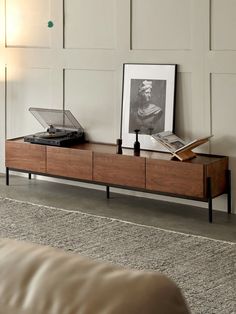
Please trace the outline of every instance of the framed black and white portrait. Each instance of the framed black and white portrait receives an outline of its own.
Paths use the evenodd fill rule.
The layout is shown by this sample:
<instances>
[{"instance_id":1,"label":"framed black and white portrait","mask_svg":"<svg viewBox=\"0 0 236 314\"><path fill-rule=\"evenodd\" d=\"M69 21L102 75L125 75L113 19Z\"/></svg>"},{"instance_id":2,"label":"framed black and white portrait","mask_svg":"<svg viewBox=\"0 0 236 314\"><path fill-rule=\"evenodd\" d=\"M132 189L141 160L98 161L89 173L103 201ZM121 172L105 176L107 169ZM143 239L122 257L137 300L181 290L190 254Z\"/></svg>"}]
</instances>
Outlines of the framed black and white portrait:
<instances>
[{"instance_id":1,"label":"framed black and white portrait","mask_svg":"<svg viewBox=\"0 0 236 314\"><path fill-rule=\"evenodd\" d=\"M141 149L156 150L157 148L150 135L165 131L173 131L174 123L174 103L175 89L176 65L156 64L123 64L123 88L122 107L121 130L121 136L123 144L123 147L133 147L135 139L135 130L139 130L139 140Z\"/></svg>"}]
</instances>

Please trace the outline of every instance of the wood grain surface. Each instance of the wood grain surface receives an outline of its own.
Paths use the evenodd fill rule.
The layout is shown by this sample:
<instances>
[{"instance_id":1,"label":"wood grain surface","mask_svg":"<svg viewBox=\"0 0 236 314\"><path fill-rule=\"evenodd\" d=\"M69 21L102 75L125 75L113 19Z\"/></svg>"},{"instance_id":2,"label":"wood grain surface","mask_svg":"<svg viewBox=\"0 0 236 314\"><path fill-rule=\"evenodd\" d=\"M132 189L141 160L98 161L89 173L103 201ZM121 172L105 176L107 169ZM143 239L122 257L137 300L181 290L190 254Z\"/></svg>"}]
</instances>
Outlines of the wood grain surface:
<instances>
[{"instance_id":1,"label":"wood grain surface","mask_svg":"<svg viewBox=\"0 0 236 314\"><path fill-rule=\"evenodd\" d=\"M146 159L146 188L149 190L181 195L193 197L204 197L204 169L203 165L188 163L177 161L172 161L156 160Z\"/></svg>"},{"instance_id":2,"label":"wood grain surface","mask_svg":"<svg viewBox=\"0 0 236 314\"><path fill-rule=\"evenodd\" d=\"M6 167L12 168L32 171L45 173L46 169L46 146L42 145L26 143L21 143L13 141L6 141L6 156L5 163Z\"/></svg>"},{"instance_id":3,"label":"wood grain surface","mask_svg":"<svg viewBox=\"0 0 236 314\"><path fill-rule=\"evenodd\" d=\"M124 150L122 155L116 154L116 146L112 144L86 143L76 145L72 147L56 147L44 145L25 143L22 138L19 138L6 141L6 167L21 170L38 172L44 174L60 176L67 178L86 180L96 183L102 183L110 185L127 187L155 192L166 193L175 196L185 196L191 198L207 199L207 177L211 177L212 189L212 198L227 192L226 171L228 168L228 157L215 155L203 154L197 154L197 157L185 162L176 161L170 159L171 155L166 153L142 151L140 156L134 156L131 149Z\"/></svg>"},{"instance_id":4,"label":"wood grain surface","mask_svg":"<svg viewBox=\"0 0 236 314\"><path fill-rule=\"evenodd\" d=\"M221 159L216 162L216 161L209 164L206 169L206 177L211 177L212 185L212 197L215 197L222 194L226 192L227 188L226 175L226 171L228 168L228 159L227 157Z\"/></svg>"},{"instance_id":5,"label":"wood grain surface","mask_svg":"<svg viewBox=\"0 0 236 314\"><path fill-rule=\"evenodd\" d=\"M133 187L138 188L145 188L145 158L132 156L126 156L113 154L99 153L94 153L93 164L93 180L96 181L114 184Z\"/></svg>"},{"instance_id":6,"label":"wood grain surface","mask_svg":"<svg viewBox=\"0 0 236 314\"><path fill-rule=\"evenodd\" d=\"M57 147L53 147L47 146L47 174L62 176L71 178L87 180L92 180L92 151L81 150L77 149Z\"/></svg>"}]
</instances>

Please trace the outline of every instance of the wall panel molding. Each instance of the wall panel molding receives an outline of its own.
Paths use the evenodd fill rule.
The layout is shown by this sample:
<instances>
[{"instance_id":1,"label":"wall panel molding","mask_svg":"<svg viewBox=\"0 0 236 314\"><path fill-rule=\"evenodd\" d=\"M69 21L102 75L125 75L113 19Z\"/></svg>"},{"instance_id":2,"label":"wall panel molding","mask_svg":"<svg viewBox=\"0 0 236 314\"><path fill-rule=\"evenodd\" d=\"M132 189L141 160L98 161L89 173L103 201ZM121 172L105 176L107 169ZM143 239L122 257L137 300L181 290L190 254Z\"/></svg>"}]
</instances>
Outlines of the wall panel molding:
<instances>
[{"instance_id":1,"label":"wall panel molding","mask_svg":"<svg viewBox=\"0 0 236 314\"><path fill-rule=\"evenodd\" d=\"M6 116L6 137L9 138L22 136L26 134L30 134L35 132L44 131L42 127L32 115L28 112L29 107L53 108L55 106L52 102L52 72L50 68L13 68L9 66L7 69L7 75L6 79L7 85L7 97L6 101L7 105Z\"/></svg>"},{"instance_id":2,"label":"wall panel molding","mask_svg":"<svg viewBox=\"0 0 236 314\"><path fill-rule=\"evenodd\" d=\"M101 0L97 1L91 0L64 0L64 22L63 20L64 28L64 48L69 49L115 49L116 45L116 14L117 16L116 8L116 4L115 0Z\"/></svg>"},{"instance_id":3,"label":"wall panel molding","mask_svg":"<svg viewBox=\"0 0 236 314\"><path fill-rule=\"evenodd\" d=\"M211 11L210 15L211 31L211 50L216 51L236 51L236 39L235 35L236 23L236 0L229 0L225 1L219 0L210 0L210 5Z\"/></svg>"},{"instance_id":4,"label":"wall panel molding","mask_svg":"<svg viewBox=\"0 0 236 314\"><path fill-rule=\"evenodd\" d=\"M190 20L191 16L191 1L187 0L146 0L145 2L141 0L131 0L131 16L130 20L131 26L130 25L131 33L131 49L134 50L171 50L191 50L191 24Z\"/></svg>"}]
</instances>

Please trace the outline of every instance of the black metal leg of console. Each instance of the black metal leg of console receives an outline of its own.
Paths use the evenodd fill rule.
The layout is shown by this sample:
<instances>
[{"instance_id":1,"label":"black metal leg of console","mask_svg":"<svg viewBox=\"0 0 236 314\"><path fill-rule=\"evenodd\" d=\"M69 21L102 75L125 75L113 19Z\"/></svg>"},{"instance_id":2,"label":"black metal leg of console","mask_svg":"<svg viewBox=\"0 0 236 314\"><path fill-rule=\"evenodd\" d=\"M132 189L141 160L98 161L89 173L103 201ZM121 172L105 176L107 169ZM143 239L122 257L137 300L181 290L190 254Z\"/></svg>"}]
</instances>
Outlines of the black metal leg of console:
<instances>
[{"instance_id":1,"label":"black metal leg of console","mask_svg":"<svg viewBox=\"0 0 236 314\"><path fill-rule=\"evenodd\" d=\"M227 206L228 214L231 214L231 172L230 170L226 170L226 176L227 192Z\"/></svg>"},{"instance_id":2,"label":"black metal leg of console","mask_svg":"<svg viewBox=\"0 0 236 314\"><path fill-rule=\"evenodd\" d=\"M110 187L108 186L106 186L106 194L108 200L110 197Z\"/></svg>"},{"instance_id":3,"label":"black metal leg of console","mask_svg":"<svg viewBox=\"0 0 236 314\"><path fill-rule=\"evenodd\" d=\"M209 218L209 222L212 223L212 192L211 188L212 190L211 178L209 177L207 177L207 187L208 203L208 208Z\"/></svg>"},{"instance_id":4,"label":"black metal leg of console","mask_svg":"<svg viewBox=\"0 0 236 314\"><path fill-rule=\"evenodd\" d=\"M8 187L9 183L9 169L10 168L6 167L6 184Z\"/></svg>"},{"instance_id":5,"label":"black metal leg of console","mask_svg":"<svg viewBox=\"0 0 236 314\"><path fill-rule=\"evenodd\" d=\"M31 180L31 173L28 173L28 179Z\"/></svg>"}]
</instances>

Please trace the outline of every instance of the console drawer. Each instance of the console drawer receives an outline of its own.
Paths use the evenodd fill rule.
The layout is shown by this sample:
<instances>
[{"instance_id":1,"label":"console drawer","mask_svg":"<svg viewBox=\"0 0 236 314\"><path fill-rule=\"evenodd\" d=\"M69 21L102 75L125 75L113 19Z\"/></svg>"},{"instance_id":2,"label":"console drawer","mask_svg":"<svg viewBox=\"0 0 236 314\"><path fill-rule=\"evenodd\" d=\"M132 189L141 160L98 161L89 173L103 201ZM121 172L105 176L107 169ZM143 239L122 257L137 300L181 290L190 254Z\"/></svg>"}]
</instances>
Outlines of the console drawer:
<instances>
[{"instance_id":1,"label":"console drawer","mask_svg":"<svg viewBox=\"0 0 236 314\"><path fill-rule=\"evenodd\" d=\"M92 180L92 152L90 151L81 150L70 148L57 147L53 147L47 146L47 173L49 174L78 179L87 180Z\"/></svg>"},{"instance_id":2,"label":"console drawer","mask_svg":"<svg viewBox=\"0 0 236 314\"><path fill-rule=\"evenodd\" d=\"M46 147L43 145L33 144L21 142L7 141L6 144L6 154L5 163L6 167L22 170L32 171L37 172L45 173L46 169Z\"/></svg>"},{"instance_id":3,"label":"console drawer","mask_svg":"<svg viewBox=\"0 0 236 314\"><path fill-rule=\"evenodd\" d=\"M151 159L153 160L147 159L146 162L146 189L154 191L185 196L200 198L207 196L205 194L206 188L205 188L204 171L204 166L201 164L196 164L184 162L174 161L159 160Z\"/></svg>"},{"instance_id":4,"label":"console drawer","mask_svg":"<svg viewBox=\"0 0 236 314\"><path fill-rule=\"evenodd\" d=\"M95 181L117 185L134 187L137 188L145 188L145 158L139 157L129 156L101 153L96 153L95 151L93 162L94 166L93 179Z\"/></svg>"}]
</instances>

